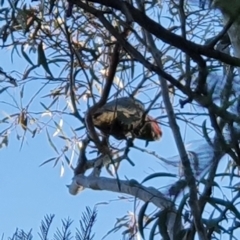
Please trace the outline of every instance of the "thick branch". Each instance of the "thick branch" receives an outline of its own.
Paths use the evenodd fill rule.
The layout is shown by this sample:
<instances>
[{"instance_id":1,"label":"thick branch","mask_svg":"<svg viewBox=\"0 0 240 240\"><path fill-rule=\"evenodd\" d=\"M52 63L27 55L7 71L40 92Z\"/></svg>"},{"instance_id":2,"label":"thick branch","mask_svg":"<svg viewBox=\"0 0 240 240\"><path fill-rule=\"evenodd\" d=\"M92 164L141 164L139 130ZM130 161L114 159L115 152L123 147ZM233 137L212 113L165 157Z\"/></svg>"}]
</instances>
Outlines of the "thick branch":
<instances>
[{"instance_id":1,"label":"thick branch","mask_svg":"<svg viewBox=\"0 0 240 240\"><path fill-rule=\"evenodd\" d=\"M156 206L162 209L163 208L167 208L172 207L172 203L171 200L167 199L161 192L156 189L152 187L145 187L140 184L135 180L123 181L125 180L119 180L119 182L121 186L121 192L119 189L118 184L116 179L112 179L104 177L87 176L81 175L77 175L74 179L79 186L96 190L104 190L112 192L118 192L128 194L138 198L145 202L150 202L154 204Z\"/></svg>"}]
</instances>

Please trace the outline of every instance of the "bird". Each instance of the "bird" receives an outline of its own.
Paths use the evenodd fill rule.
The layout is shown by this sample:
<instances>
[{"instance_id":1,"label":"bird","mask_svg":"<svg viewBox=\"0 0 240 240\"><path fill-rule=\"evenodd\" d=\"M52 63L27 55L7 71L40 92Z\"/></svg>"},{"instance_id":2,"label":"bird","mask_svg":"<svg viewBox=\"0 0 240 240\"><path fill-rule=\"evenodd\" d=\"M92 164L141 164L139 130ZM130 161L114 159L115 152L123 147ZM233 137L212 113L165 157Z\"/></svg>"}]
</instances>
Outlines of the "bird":
<instances>
[{"instance_id":1,"label":"bird","mask_svg":"<svg viewBox=\"0 0 240 240\"><path fill-rule=\"evenodd\" d=\"M160 139L162 135L162 131L157 122L154 118L147 114L143 103L136 99L129 97L120 97L108 102L92 114L93 125L98 129L106 136L112 136L118 140L126 140L130 137L148 141L155 141Z\"/></svg>"}]
</instances>

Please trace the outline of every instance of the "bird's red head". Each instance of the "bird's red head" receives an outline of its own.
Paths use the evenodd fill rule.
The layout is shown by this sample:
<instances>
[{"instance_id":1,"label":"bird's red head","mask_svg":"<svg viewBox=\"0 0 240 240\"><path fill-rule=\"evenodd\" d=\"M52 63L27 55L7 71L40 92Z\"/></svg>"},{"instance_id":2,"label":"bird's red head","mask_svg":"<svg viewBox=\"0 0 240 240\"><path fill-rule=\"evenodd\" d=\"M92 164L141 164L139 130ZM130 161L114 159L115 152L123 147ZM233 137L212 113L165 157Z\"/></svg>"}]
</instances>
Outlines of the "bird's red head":
<instances>
[{"instance_id":1,"label":"bird's red head","mask_svg":"<svg viewBox=\"0 0 240 240\"><path fill-rule=\"evenodd\" d=\"M155 141L160 139L162 135L162 132L156 120L150 116L148 114L145 118L144 122L141 128L136 133L136 138L142 139L148 141Z\"/></svg>"},{"instance_id":2,"label":"bird's red head","mask_svg":"<svg viewBox=\"0 0 240 240\"><path fill-rule=\"evenodd\" d=\"M152 117L148 115L147 114L146 120L150 122L152 131L150 132L152 132L152 136L154 140L158 140L160 139L162 135L162 131L160 127L159 126L158 122Z\"/></svg>"}]
</instances>

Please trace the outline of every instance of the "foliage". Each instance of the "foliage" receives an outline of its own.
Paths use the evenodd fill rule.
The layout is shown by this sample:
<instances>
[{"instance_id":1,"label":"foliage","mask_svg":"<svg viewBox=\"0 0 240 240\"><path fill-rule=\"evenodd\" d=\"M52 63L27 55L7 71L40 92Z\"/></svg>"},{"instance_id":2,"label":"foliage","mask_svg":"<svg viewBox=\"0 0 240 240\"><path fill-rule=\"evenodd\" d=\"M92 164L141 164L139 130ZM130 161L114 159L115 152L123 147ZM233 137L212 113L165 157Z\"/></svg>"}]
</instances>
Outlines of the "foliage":
<instances>
[{"instance_id":1,"label":"foliage","mask_svg":"<svg viewBox=\"0 0 240 240\"><path fill-rule=\"evenodd\" d=\"M81 240L89 240L93 239L94 235L92 232L93 225L96 220L97 212L96 208L95 207L92 211L90 208L86 208L86 211L84 212L80 221L80 227L76 229L75 237L74 238L70 228L73 221L69 219L62 220L62 227L57 229L54 234L52 239L57 240L68 240L72 239ZM42 221L40 226L39 239L44 240L46 240L50 238L50 231L53 220L55 216L53 215L46 215ZM9 238L9 240L29 240L33 239L32 230L28 231L30 232L25 232L24 230L16 229L16 230L12 237Z\"/></svg>"},{"instance_id":2,"label":"foliage","mask_svg":"<svg viewBox=\"0 0 240 240\"><path fill-rule=\"evenodd\" d=\"M218 239L227 236L231 239L238 239L236 231L239 226L240 214L237 207L239 194L238 169L240 165L239 130L239 58L232 56L232 47L226 34L231 25L222 26L219 14L210 9L199 8L195 1L179 0L151 1L114 1L102 0L80 1L38 1L30 2L22 0L8 1L2 0L0 12L0 45L2 50L10 52L13 69L7 71L0 62L0 93L2 97L0 103L4 115L0 122L0 147L8 146L14 132L23 147L26 140L45 133L49 144L56 156L44 160L42 165L52 162L54 166L61 164L61 175L69 167L74 173L75 178L69 187L70 193L74 194L87 188L126 193L134 197L135 212L119 220L109 234L124 227L124 234L131 239L141 236L146 239L159 239L159 234L165 239L193 239L198 233L199 239ZM90 115L108 101L123 96L131 96L141 100L146 105L146 113L150 111L162 126L163 134L170 131L175 141L167 144L177 146L178 155L170 158L150 149L155 143L146 148L141 147L141 142L136 141L132 147L127 140L120 142L110 138L110 144L103 144L101 135L94 129ZM119 166L123 160L128 160L133 166L135 160L129 150L148 154L148 158L156 158L167 167L168 172L157 171L143 179L124 181L118 177ZM76 234L76 239L92 239L91 230L96 214L88 209ZM64 231L57 230L54 239L69 239L71 220L62 221ZM53 216L47 216L41 226L41 239L46 239ZM27 233L17 230L12 239L31 239L31 232ZM170 186L160 189L159 178L163 183L165 178L174 180ZM225 171L216 171L222 158L228 161ZM198 136L198 140L186 139L191 143L185 144L184 128L189 135ZM18 67L13 64L19 57L26 67ZM227 183L226 187L219 185L219 179L224 179ZM214 1L215 6L223 9L217 5L219 1ZM86 170L92 170L91 174L87 175ZM108 173L101 173L105 167Z\"/></svg>"}]
</instances>

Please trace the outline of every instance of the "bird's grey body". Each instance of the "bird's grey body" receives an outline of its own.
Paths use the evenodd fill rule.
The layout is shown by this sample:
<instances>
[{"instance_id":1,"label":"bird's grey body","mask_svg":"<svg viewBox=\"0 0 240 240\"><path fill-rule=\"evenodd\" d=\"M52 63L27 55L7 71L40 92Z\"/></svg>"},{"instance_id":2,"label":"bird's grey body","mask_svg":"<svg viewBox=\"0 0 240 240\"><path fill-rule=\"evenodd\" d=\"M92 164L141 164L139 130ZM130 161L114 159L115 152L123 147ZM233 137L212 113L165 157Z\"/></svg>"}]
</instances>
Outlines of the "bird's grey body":
<instances>
[{"instance_id":1,"label":"bird's grey body","mask_svg":"<svg viewBox=\"0 0 240 240\"><path fill-rule=\"evenodd\" d=\"M154 119L145 113L145 108L143 104L138 100L131 98L127 97L123 97L114 100L107 103L93 114L93 121L94 125L106 135L111 135L119 140L124 139L128 137L143 139L149 141L153 141L158 139L161 137L162 133L159 127Z\"/></svg>"}]
</instances>

